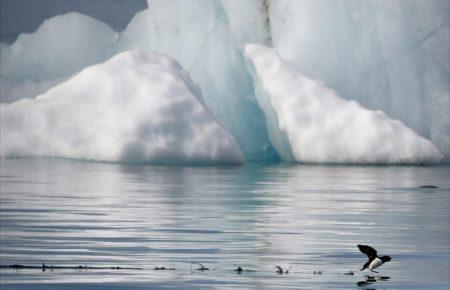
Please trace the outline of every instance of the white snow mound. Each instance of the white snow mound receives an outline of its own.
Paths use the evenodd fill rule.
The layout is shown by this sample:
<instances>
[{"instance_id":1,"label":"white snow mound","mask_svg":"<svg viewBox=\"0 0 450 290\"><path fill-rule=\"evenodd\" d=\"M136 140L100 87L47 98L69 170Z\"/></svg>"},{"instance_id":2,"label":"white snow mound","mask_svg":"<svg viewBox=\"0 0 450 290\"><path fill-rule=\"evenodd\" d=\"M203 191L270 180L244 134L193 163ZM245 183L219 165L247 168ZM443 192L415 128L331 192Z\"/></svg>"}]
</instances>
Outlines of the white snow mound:
<instances>
[{"instance_id":1,"label":"white snow mound","mask_svg":"<svg viewBox=\"0 0 450 290\"><path fill-rule=\"evenodd\" d=\"M1 106L1 149L0 153L2 157L58 157L88 160L130 162L157 164L240 164L244 162L243 154L234 139L215 119L203 103L199 89L177 62L167 57L154 53L139 51L129 51L118 54L104 63L86 68L70 79L34 99L23 99L13 103Z\"/></svg>"},{"instance_id":2,"label":"white snow mound","mask_svg":"<svg viewBox=\"0 0 450 290\"><path fill-rule=\"evenodd\" d=\"M437 148L428 140L418 135L412 130L399 121L391 119L381 111L374 111L366 109L356 102L344 100L332 90L326 87L320 82L309 78L301 74L291 65L283 60L271 49L260 45L250 44L245 46L245 54L254 66L249 65L255 81L257 98L266 115L269 137L283 160L311 163L418 163L435 162L440 160L444 157Z\"/></svg>"}]
</instances>

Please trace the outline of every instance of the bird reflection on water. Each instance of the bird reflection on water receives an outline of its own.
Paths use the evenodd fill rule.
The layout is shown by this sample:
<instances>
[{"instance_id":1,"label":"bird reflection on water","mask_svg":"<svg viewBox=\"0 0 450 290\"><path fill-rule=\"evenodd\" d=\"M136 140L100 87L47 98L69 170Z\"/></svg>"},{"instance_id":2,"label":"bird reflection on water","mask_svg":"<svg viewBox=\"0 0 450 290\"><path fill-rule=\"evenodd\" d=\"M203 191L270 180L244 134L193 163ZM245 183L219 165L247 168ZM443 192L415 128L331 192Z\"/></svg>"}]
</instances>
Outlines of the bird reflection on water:
<instances>
[{"instance_id":1,"label":"bird reflection on water","mask_svg":"<svg viewBox=\"0 0 450 290\"><path fill-rule=\"evenodd\" d=\"M368 288L363 288L367 290L371 289L375 290L376 288L371 287L374 286L373 284L378 281L387 281L392 277L386 276L371 276L367 275L366 277L365 275L365 280L364 280L357 282L357 286L361 287L368 286L372 286Z\"/></svg>"}]
</instances>

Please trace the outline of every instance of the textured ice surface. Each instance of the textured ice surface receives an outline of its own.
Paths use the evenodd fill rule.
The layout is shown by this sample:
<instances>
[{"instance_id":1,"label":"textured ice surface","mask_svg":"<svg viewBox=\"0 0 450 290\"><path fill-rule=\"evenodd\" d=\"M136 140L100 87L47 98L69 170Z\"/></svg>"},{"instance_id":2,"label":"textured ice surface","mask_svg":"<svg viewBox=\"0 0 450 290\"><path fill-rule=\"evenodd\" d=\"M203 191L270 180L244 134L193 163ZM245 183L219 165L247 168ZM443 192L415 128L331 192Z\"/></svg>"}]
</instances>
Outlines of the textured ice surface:
<instances>
[{"instance_id":1,"label":"textured ice surface","mask_svg":"<svg viewBox=\"0 0 450 290\"><path fill-rule=\"evenodd\" d=\"M246 9L237 9L243 5L234 0L221 1L197 0L180 0L166 1L156 0L149 2L149 8L137 14L120 37L106 25L89 17L74 13L49 19L34 34L21 36L12 46L4 45L1 58L6 65L2 70L2 78L1 101L11 101L26 97L34 97L88 65L96 64L109 58L117 52L133 49L149 50L167 54L176 59L187 69L203 91L204 101L219 121L226 126L236 139L248 160L277 160L277 155L269 141L266 133L263 113L257 105L250 75L246 71L240 47L250 39L264 41L264 28L265 22L258 17L263 9L261 2L252 0L245 3ZM229 19L225 6L231 11Z\"/></svg>"},{"instance_id":2,"label":"textured ice surface","mask_svg":"<svg viewBox=\"0 0 450 290\"><path fill-rule=\"evenodd\" d=\"M262 42L265 36L263 32L264 24L258 17L262 12L262 6L260 1L246 1L190 0L156 0L147 2L150 8L137 14L119 40L119 50L128 49L145 49L165 53L178 60L182 66L188 70L193 78L201 87L205 102L215 115L229 130L235 137L248 160L273 160L277 157L269 141L265 130L264 117L256 102L253 92L253 86L251 77L246 70L241 50L242 44L251 39L257 38ZM230 9L230 14L226 9Z\"/></svg>"},{"instance_id":3,"label":"textured ice surface","mask_svg":"<svg viewBox=\"0 0 450 290\"><path fill-rule=\"evenodd\" d=\"M307 162L344 163L414 163L438 161L444 157L431 142L420 136L400 122L389 118L383 112L366 109L354 101L348 101L343 99L320 82L306 77L298 72L292 65L284 61L269 48L259 45L247 45L245 49L246 55L251 61L254 66L254 77L257 88L257 95L268 119L268 126L270 138L283 160Z\"/></svg>"},{"instance_id":4,"label":"textured ice surface","mask_svg":"<svg viewBox=\"0 0 450 290\"><path fill-rule=\"evenodd\" d=\"M257 104L252 81L243 61L242 50L245 43L260 43L271 47L304 74L319 80L346 100L354 100L370 110L381 111L391 118L397 119L420 135L431 140L450 161L450 146L449 23L449 0L394 0L390 1L376 0L361 1L357 0L245 0L151 0L148 9L137 14L124 32L118 35L105 25L90 18L74 14L49 19L38 32L27 36L28 42L20 39L13 46L2 46L1 63L1 101L9 101L24 97L32 97L65 80L83 67L104 61L118 52L130 49L151 50L167 54L180 62L202 89L205 103L221 123L232 133L248 160L275 160L277 155L267 135L264 115Z\"/></svg>"},{"instance_id":5,"label":"textured ice surface","mask_svg":"<svg viewBox=\"0 0 450 290\"><path fill-rule=\"evenodd\" d=\"M450 1L446 0L388 0L370 0L366 1L352 0L278 0L270 2L270 15L273 46L282 58L294 64L301 72L321 81L344 98L357 101L365 107L375 110L381 110L391 117L399 120L420 134L432 140L446 156L450 158L450 45L449 22Z\"/></svg>"},{"instance_id":6,"label":"textured ice surface","mask_svg":"<svg viewBox=\"0 0 450 290\"><path fill-rule=\"evenodd\" d=\"M1 102L12 101L22 98L33 97L44 92L54 85L60 83L87 66L105 61L113 55L113 43L118 39L118 33L114 32L109 26L93 18L77 13L70 13L65 15L54 17L44 22L37 31L31 34L21 34L16 42L11 45L2 44L1 51Z\"/></svg>"},{"instance_id":7,"label":"textured ice surface","mask_svg":"<svg viewBox=\"0 0 450 290\"><path fill-rule=\"evenodd\" d=\"M13 103L1 106L1 155L12 157L32 156L55 157L107 161L137 162L157 164L240 164L245 161L242 153L234 139L214 118L208 109L204 106L199 89L191 80L187 72L182 69L178 63L167 57L153 53L138 51L129 51L117 55L103 64L88 67L72 78L34 99L23 99Z\"/></svg>"}]
</instances>

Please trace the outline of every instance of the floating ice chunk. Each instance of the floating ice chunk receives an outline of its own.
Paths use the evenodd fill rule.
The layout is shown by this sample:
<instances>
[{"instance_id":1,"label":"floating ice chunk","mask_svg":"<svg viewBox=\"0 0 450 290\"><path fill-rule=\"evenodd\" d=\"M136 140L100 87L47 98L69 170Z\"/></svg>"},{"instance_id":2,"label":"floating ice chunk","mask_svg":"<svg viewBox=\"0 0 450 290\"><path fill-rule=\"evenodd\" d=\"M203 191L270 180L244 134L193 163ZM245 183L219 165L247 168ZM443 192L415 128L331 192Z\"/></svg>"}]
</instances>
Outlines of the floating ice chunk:
<instances>
[{"instance_id":1,"label":"floating ice chunk","mask_svg":"<svg viewBox=\"0 0 450 290\"><path fill-rule=\"evenodd\" d=\"M443 157L439 150L428 140L420 136L400 122L389 118L383 112L367 110L356 102L344 100L331 90L318 81L310 79L301 74L292 66L283 60L269 48L259 45L246 45L245 51L246 56L250 59L254 66L249 68L254 72L254 79L257 85L257 97L266 115L269 133L272 143L284 160L294 160L302 162L337 163L416 163L440 161Z\"/></svg>"},{"instance_id":2,"label":"floating ice chunk","mask_svg":"<svg viewBox=\"0 0 450 290\"><path fill-rule=\"evenodd\" d=\"M43 22L36 32L29 34L21 34L12 45L1 44L1 86L0 101L12 101L22 98L30 98L46 91L53 85L61 82L87 66L103 62L115 54L113 45L120 34L115 32L106 24L90 17L73 12L60 16L53 17Z\"/></svg>"},{"instance_id":3,"label":"floating ice chunk","mask_svg":"<svg viewBox=\"0 0 450 290\"><path fill-rule=\"evenodd\" d=\"M199 89L191 80L187 72L182 69L177 62L167 57L154 53L138 51L128 51L115 56L105 63L88 67L72 78L34 99L23 99L13 103L1 106L1 157L59 157L90 160L148 163L155 164L240 164L244 162L243 154L233 138L215 119L203 103Z\"/></svg>"}]
</instances>

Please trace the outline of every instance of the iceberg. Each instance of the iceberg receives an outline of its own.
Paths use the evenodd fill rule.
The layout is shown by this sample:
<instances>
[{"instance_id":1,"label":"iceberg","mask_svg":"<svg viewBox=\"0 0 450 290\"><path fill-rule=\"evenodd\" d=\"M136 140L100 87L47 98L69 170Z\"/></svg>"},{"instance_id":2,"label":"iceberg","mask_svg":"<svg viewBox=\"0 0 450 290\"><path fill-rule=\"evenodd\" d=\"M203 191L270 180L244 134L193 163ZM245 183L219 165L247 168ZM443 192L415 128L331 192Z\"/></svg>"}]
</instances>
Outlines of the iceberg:
<instances>
[{"instance_id":1,"label":"iceberg","mask_svg":"<svg viewBox=\"0 0 450 290\"><path fill-rule=\"evenodd\" d=\"M321 81L347 100L354 100L372 110L380 110L390 117L399 120L419 134L429 139L450 159L450 46L449 21L450 1L446 0L392 0L388 1L378 0L361 1L357 0L277 0L269 1L272 38L272 46L282 58L291 63L302 73Z\"/></svg>"},{"instance_id":2,"label":"iceberg","mask_svg":"<svg viewBox=\"0 0 450 290\"><path fill-rule=\"evenodd\" d=\"M56 86L34 99L24 99L0 106L1 128L1 157L58 157L87 160L157 164L222 165L242 164L245 160L240 148L234 139L222 125L218 123L204 103L199 87L194 84L189 75L177 62L166 56L153 53L134 50L120 53L104 63L88 67L65 82Z\"/></svg>"},{"instance_id":3,"label":"iceberg","mask_svg":"<svg viewBox=\"0 0 450 290\"><path fill-rule=\"evenodd\" d=\"M261 99L255 95L255 87L243 54L245 43L255 43L270 47L299 72L321 82L343 99L356 102L369 110L382 112L389 118L398 120L418 135L430 140L445 157L446 161L450 160L450 86L448 79L450 69L449 4L449 0L394 0L390 1L328 0L150 0L147 9L136 14L125 30L119 33L100 21L77 13L71 13L46 20L35 33L20 36L13 45L1 44L0 102L11 102L23 98L32 98L69 79L85 67L103 62L120 52L137 49L165 54L177 60L188 72L201 89L204 103L217 120L232 134L248 161L274 161L287 158L280 155L280 144L273 144L275 138L270 138L268 130L273 124L267 122L267 110L260 107Z\"/></svg>"},{"instance_id":4,"label":"iceberg","mask_svg":"<svg viewBox=\"0 0 450 290\"><path fill-rule=\"evenodd\" d=\"M245 47L245 53L251 63L252 67L258 100L266 115L269 134L272 142L283 160L311 163L417 163L436 162L442 160L443 156L437 148L428 140L418 135L412 130L399 121L390 118L382 112L369 110L354 101L346 101L320 82L307 77L297 71L294 66L281 59L272 49L259 45L250 44Z\"/></svg>"},{"instance_id":5,"label":"iceberg","mask_svg":"<svg viewBox=\"0 0 450 290\"><path fill-rule=\"evenodd\" d=\"M21 34L12 45L1 44L0 102L11 102L23 98L33 98L45 92L50 88L66 80L87 66L103 62L115 54L113 46L120 34L113 31L108 25L91 17L73 12L61 16L57 16L47 20L33 34Z\"/></svg>"},{"instance_id":6,"label":"iceberg","mask_svg":"<svg viewBox=\"0 0 450 290\"><path fill-rule=\"evenodd\" d=\"M132 20L126 30L119 34L111 30L109 26L93 18L76 13L72 13L47 19L34 34L23 35L12 45L2 45L1 94L1 102L9 102L23 98L31 98L66 80L85 67L102 62L119 52L135 49L154 51L168 55L175 59L187 70L202 89L204 101L219 121L226 126L236 139L248 159L253 161L270 160L278 160L277 154L270 143L265 128L263 113L258 106L254 95L251 77L246 70L240 47L251 38L254 43L256 36L263 41L266 35L263 31L264 22L256 16L262 8L259 1L248 1L246 11L254 11L254 13L243 13L236 9L240 4L236 1L229 0L225 2L204 0L176 0L172 1L148 1L149 8L138 13ZM249 29L241 31L241 27L248 25ZM258 27L258 37L252 27ZM231 11L228 15L225 6Z\"/></svg>"}]
</instances>

